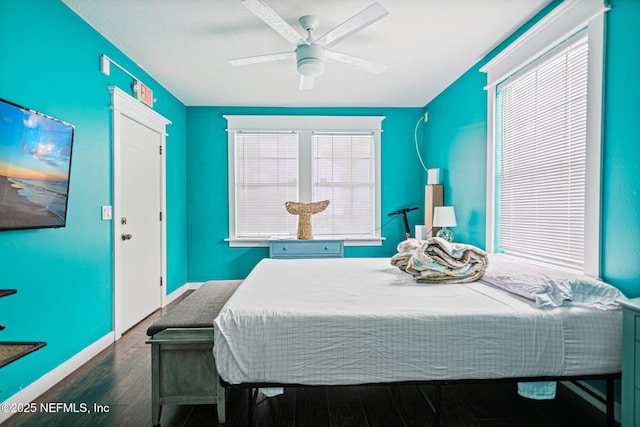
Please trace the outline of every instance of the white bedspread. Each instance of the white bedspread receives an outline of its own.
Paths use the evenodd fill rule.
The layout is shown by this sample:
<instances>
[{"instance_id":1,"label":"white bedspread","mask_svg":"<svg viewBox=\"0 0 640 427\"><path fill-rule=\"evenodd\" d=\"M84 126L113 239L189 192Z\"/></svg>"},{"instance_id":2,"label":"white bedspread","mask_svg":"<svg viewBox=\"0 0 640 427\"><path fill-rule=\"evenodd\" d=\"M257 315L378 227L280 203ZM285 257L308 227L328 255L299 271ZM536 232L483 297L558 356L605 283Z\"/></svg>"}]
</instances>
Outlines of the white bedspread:
<instances>
[{"instance_id":1,"label":"white bedspread","mask_svg":"<svg viewBox=\"0 0 640 427\"><path fill-rule=\"evenodd\" d=\"M345 258L338 259L281 260L267 259L261 261L243 282L215 319L214 354L218 371L223 379L232 384L251 383L324 385L378 383L416 380L475 379L581 375L620 372L621 312L595 310L581 307L537 308L533 302L482 283L424 285L415 283L397 268L391 266L388 258Z\"/></svg>"}]
</instances>

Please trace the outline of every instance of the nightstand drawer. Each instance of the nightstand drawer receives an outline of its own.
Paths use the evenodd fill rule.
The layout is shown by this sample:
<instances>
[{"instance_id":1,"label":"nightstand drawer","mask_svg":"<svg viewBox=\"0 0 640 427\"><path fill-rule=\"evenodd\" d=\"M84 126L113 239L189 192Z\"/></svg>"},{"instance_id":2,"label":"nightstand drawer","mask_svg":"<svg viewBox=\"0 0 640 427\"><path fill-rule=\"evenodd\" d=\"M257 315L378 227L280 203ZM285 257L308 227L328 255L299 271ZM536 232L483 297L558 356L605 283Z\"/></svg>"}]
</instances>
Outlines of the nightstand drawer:
<instances>
[{"instance_id":1,"label":"nightstand drawer","mask_svg":"<svg viewBox=\"0 0 640 427\"><path fill-rule=\"evenodd\" d=\"M275 240L270 242L270 258L312 258L335 257L343 257L344 248L344 244L342 240Z\"/></svg>"}]
</instances>

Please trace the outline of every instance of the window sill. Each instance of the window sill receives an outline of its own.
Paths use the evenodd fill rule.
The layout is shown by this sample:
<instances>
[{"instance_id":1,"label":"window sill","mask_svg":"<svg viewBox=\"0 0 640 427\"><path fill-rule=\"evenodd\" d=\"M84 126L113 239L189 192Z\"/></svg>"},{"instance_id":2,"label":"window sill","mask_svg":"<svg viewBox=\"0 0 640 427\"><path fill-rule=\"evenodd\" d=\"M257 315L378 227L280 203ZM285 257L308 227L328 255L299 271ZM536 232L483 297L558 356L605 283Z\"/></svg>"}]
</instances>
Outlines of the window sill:
<instances>
[{"instance_id":1,"label":"window sill","mask_svg":"<svg viewBox=\"0 0 640 427\"><path fill-rule=\"evenodd\" d=\"M229 244L229 247L269 247L269 241L272 240L294 240L293 239L273 237L275 238L241 238L237 239L227 238L223 239ZM383 237L377 237L373 238L335 238L335 240L344 240L344 247L355 246L382 246L383 241L387 239ZM322 240L332 240L332 238L322 238Z\"/></svg>"}]
</instances>

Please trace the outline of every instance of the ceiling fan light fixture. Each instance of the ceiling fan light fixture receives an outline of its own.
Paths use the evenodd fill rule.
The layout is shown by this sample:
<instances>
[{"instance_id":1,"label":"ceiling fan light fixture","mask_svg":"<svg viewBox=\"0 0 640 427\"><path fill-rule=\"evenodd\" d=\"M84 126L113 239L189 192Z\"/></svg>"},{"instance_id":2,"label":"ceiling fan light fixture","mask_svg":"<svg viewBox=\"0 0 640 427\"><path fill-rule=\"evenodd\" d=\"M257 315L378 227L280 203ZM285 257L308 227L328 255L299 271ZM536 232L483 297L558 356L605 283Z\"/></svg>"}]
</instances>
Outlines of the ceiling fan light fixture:
<instances>
[{"instance_id":1,"label":"ceiling fan light fixture","mask_svg":"<svg viewBox=\"0 0 640 427\"><path fill-rule=\"evenodd\" d=\"M311 77L317 76L323 73L325 68L325 51L323 47L313 44L307 45L299 45L296 51L297 65L297 69L300 74L304 76Z\"/></svg>"},{"instance_id":2,"label":"ceiling fan light fixture","mask_svg":"<svg viewBox=\"0 0 640 427\"><path fill-rule=\"evenodd\" d=\"M319 38L313 38L312 33L318 26L319 22L318 18L312 15L306 15L299 18L299 23L307 33L306 40L295 30L278 14L262 0L242 0L241 4L292 44L296 45L296 49L292 51L232 59L227 61L230 65L235 66L291 59L295 54L297 65L297 70L300 75L300 90L309 90L313 88L314 77L318 76L325 71L325 60L351 66L358 69L377 74L381 73L385 69L385 65L330 50L330 48L350 36L366 28L380 19L388 15L388 11L381 5L375 2L332 29Z\"/></svg>"}]
</instances>

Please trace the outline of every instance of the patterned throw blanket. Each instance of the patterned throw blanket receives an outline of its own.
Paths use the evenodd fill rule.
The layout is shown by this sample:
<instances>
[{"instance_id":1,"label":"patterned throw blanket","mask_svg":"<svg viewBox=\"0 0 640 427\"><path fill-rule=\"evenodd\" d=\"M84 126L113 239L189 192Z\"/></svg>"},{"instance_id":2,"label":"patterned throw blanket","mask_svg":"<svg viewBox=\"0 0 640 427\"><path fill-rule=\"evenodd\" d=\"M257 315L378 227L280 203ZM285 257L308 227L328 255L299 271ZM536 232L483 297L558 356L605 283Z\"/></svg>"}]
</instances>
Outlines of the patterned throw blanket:
<instances>
[{"instance_id":1,"label":"patterned throw blanket","mask_svg":"<svg viewBox=\"0 0 640 427\"><path fill-rule=\"evenodd\" d=\"M464 283L478 280L484 273L488 264L488 259L486 253L475 246L457 243L450 243L438 237L434 237L426 240L409 239L402 242L397 247L398 253L391 258L391 264L413 276L416 282L425 283Z\"/></svg>"}]
</instances>

